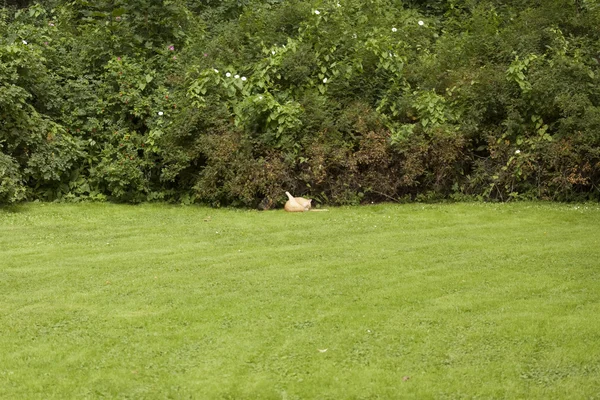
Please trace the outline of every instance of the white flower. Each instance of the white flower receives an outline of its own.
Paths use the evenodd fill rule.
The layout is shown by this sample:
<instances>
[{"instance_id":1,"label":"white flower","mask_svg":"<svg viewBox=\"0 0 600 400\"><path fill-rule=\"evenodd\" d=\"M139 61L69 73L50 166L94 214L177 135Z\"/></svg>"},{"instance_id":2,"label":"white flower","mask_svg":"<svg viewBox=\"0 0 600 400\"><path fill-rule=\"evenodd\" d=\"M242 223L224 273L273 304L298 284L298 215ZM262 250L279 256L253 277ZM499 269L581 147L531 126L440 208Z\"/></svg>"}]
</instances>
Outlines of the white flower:
<instances>
[{"instance_id":1,"label":"white flower","mask_svg":"<svg viewBox=\"0 0 600 400\"><path fill-rule=\"evenodd\" d=\"M239 79L240 77L240 76L236 74L234 77L235 79Z\"/></svg>"},{"instance_id":2,"label":"white flower","mask_svg":"<svg viewBox=\"0 0 600 400\"><path fill-rule=\"evenodd\" d=\"M327 80L329 79L325 78L323 79L323 83L327 83Z\"/></svg>"},{"instance_id":3,"label":"white flower","mask_svg":"<svg viewBox=\"0 0 600 400\"><path fill-rule=\"evenodd\" d=\"M340 5L339 1L336 5L337 7L341 7L341 3Z\"/></svg>"},{"instance_id":4,"label":"white flower","mask_svg":"<svg viewBox=\"0 0 600 400\"><path fill-rule=\"evenodd\" d=\"M263 99L263 96L259 96L258 99L261 100Z\"/></svg>"},{"instance_id":5,"label":"white flower","mask_svg":"<svg viewBox=\"0 0 600 400\"><path fill-rule=\"evenodd\" d=\"M227 72L226 75L226 77L231 77L231 73Z\"/></svg>"},{"instance_id":6,"label":"white flower","mask_svg":"<svg viewBox=\"0 0 600 400\"><path fill-rule=\"evenodd\" d=\"M420 20L418 21L418 25L423 26L424 25L424 21Z\"/></svg>"},{"instance_id":7,"label":"white flower","mask_svg":"<svg viewBox=\"0 0 600 400\"><path fill-rule=\"evenodd\" d=\"M163 112L161 111L159 111L158 114L159 116L163 116Z\"/></svg>"},{"instance_id":8,"label":"white flower","mask_svg":"<svg viewBox=\"0 0 600 400\"><path fill-rule=\"evenodd\" d=\"M397 30L397 28L396 27L392 27L392 32L396 32Z\"/></svg>"},{"instance_id":9,"label":"white flower","mask_svg":"<svg viewBox=\"0 0 600 400\"><path fill-rule=\"evenodd\" d=\"M520 154L520 150L517 149L515 152L515 154Z\"/></svg>"},{"instance_id":10,"label":"white flower","mask_svg":"<svg viewBox=\"0 0 600 400\"><path fill-rule=\"evenodd\" d=\"M357 38L357 34L354 33L352 36L355 40Z\"/></svg>"},{"instance_id":11,"label":"white flower","mask_svg":"<svg viewBox=\"0 0 600 400\"><path fill-rule=\"evenodd\" d=\"M320 11L316 10L313 12L317 15L321 14L320 13Z\"/></svg>"},{"instance_id":12,"label":"white flower","mask_svg":"<svg viewBox=\"0 0 600 400\"><path fill-rule=\"evenodd\" d=\"M218 73L220 72L216 69L214 69L215 74L216 73Z\"/></svg>"},{"instance_id":13,"label":"white flower","mask_svg":"<svg viewBox=\"0 0 600 400\"><path fill-rule=\"evenodd\" d=\"M272 50L271 54L272 52L272 55L274 55L276 54L275 50Z\"/></svg>"},{"instance_id":14,"label":"white flower","mask_svg":"<svg viewBox=\"0 0 600 400\"><path fill-rule=\"evenodd\" d=\"M241 77L242 82L243 81L246 81L248 79L245 77Z\"/></svg>"},{"instance_id":15,"label":"white flower","mask_svg":"<svg viewBox=\"0 0 600 400\"><path fill-rule=\"evenodd\" d=\"M389 55L390 58L394 57L393 53L390 52Z\"/></svg>"},{"instance_id":16,"label":"white flower","mask_svg":"<svg viewBox=\"0 0 600 400\"><path fill-rule=\"evenodd\" d=\"M25 40L22 40L22 43L26 45L29 43Z\"/></svg>"}]
</instances>

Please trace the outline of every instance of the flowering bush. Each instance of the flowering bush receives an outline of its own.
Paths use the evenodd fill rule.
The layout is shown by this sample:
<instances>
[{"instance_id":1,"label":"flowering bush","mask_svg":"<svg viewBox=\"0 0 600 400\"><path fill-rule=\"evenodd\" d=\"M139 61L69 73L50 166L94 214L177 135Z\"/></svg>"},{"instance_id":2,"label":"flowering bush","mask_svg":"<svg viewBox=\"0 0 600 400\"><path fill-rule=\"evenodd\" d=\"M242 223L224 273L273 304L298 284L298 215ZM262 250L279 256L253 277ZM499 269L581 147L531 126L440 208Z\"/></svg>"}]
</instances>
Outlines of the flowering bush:
<instances>
[{"instance_id":1,"label":"flowering bush","mask_svg":"<svg viewBox=\"0 0 600 400\"><path fill-rule=\"evenodd\" d=\"M311 196L322 202L339 203L390 200L466 199L499 200L538 198L565 200L600 199L600 94L597 26L600 22L597 6L564 0L507 2L409 1L402 7L392 0L194 1L56 1L19 8L3 8L0 17L0 108L1 202L38 198L50 200L103 199L131 202L161 199L175 201L271 207L285 200L284 190Z\"/></svg>"}]
</instances>

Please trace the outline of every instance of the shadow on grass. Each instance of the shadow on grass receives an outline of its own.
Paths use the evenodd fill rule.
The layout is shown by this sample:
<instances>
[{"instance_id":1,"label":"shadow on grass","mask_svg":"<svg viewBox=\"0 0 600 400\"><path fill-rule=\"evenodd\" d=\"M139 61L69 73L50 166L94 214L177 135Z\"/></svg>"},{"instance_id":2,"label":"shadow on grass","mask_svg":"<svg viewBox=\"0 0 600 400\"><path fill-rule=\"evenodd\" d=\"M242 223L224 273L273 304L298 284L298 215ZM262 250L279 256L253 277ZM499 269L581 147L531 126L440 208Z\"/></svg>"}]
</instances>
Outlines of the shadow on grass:
<instances>
[{"instance_id":1,"label":"shadow on grass","mask_svg":"<svg viewBox=\"0 0 600 400\"><path fill-rule=\"evenodd\" d=\"M28 205L24 204L16 204L4 205L0 204L0 213L9 213L13 214L14 213L18 213L26 211Z\"/></svg>"}]
</instances>

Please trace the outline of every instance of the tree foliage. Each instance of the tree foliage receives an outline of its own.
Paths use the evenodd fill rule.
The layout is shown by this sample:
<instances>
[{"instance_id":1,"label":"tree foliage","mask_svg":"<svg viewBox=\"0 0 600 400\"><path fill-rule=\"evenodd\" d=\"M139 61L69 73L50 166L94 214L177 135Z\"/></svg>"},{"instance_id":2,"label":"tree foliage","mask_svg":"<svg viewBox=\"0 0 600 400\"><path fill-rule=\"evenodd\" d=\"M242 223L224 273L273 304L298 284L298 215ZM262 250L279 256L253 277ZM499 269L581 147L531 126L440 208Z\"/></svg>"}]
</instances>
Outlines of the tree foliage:
<instances>
[{"instance_id":1,"label":"tree foliage","mask_svg":"<svg viewBox=\"0 0 600 400\"><path fill-rule=\"evenodd\" d=\"M284 190L312 196L319 202L343 204L388 200L478 199L507 201L511 199L600 200L600 30L600 5L594 0L504 1L443 0L438 1L348 0L122 1L54 0L35 2L5 2L0 15L0 203L31 199L76 201L88 199L133 202L157 200L270 207L285 201Z\"/></svg>"}]
</instances>

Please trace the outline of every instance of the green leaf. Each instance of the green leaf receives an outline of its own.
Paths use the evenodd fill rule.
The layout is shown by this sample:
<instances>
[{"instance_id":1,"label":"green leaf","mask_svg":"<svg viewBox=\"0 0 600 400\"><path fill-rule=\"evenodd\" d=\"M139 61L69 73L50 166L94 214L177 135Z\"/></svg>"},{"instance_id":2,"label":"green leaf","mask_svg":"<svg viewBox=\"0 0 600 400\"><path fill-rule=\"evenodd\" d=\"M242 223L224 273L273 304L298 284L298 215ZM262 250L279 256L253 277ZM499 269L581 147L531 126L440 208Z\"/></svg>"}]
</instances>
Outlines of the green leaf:
<instances>
[{"instance_id":1,"label":"green leaf","mask_svg":"<svg viewBox=\"0 0 600 400\"><path fill-rule=\"evenodd\" d=\"M116 9L112 11L112 16L114 17L121 16L126 12L125 8L121 8L123 7Z\"/></svg>"}]
</instances>

